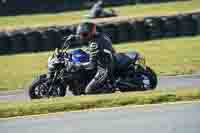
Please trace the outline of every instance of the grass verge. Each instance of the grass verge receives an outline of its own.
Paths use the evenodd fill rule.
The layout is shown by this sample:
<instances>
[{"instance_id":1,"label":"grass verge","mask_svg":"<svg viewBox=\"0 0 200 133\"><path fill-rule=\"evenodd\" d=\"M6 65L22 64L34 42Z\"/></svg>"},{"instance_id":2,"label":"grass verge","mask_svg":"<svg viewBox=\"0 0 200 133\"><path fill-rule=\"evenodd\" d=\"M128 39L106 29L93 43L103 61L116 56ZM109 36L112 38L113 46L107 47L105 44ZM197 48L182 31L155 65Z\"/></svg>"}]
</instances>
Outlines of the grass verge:
<instances>
[{"instance_id":1,"label":"grass verge","mask_svg":"<svg viewBox=\"0 0 200 133\"><path fill-rule=\"evenodd\" d=\"M136 50L143 54L146 58L148 65L156 71L158 75L171 75L188 74L200 72L200 53L199 55L200 47L199 43L200 41L200 36L195 37L188 37L172 39L167 39L150 41L133 43L124 43L113 46L120 52L132 51ZM1 72L0 77L0 90L9 90L18 89L26 87L28 83L29 83L38 75L47 72L47 60L49 55L50 57L50 52L46 52L44 53L21 54L5 56L0 56L0 68Z\"/></svg>"},{"instance_id":2,"label":"grass verge","mask_svg":"<svg viewBox=\"0 0 200 133\"><path fill-rule=\"evenodd\" d=\"M60 13L48 14L37 14L29 15L9 16L1 16L0 19L0 26L1 24L0 30L7 30L23 28L28 27L34 27L58 25L65 25L77 23L81 21L81 20L85 18L83 16L88 13L88 10L84 10L82 11L78 11L68 12L70 11ZM157 4L159 3L153 4L143 4L124 6L118 7L114 7L114 8L119 14L119 16L128 16L141 17L153 15L168 15L174 13L178 13L196 10L199 10L200 1L199 0L195 0L183 1L179 0L181 1L165 3Z\"/></svg>"},{"instance_id":3,"label":"grass verge","mask_svg":"<svg viewBox=\"0 0 200 133\"><path fill-rule=\"evenodd\" d=\"M29 102L24 102L4 103L0 103L0 118L19 116L29 115L42 114L65 111L71 111L87 109L96 108L115 107L119 106L132 105L136 105L151 104L167 102L183 101L198 100L200 99L200 89L187 89L185 90L180 90L169 92L156 91L142 92L122 93L108 94L104 95L90 96L69 97L61 98L48 99L36 100Z\"/></svg>"}]
</instances>

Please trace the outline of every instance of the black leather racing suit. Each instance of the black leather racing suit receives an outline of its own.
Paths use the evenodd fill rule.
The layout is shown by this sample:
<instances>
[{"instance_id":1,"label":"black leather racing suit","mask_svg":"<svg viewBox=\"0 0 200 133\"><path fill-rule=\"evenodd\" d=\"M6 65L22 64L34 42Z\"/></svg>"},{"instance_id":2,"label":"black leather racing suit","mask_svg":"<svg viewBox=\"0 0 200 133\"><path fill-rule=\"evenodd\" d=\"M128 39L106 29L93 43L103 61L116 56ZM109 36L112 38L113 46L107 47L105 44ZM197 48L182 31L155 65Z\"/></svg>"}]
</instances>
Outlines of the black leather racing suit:
<instances>
[{"instance_id":1,"label":"black leather racing suit","mask_svg":"<svg viewBox=\"0 0 200 133\"><path fill-rule=\"evenodd\" d=\"M97 33L91 41L89 41L89 46L90 62L91 66L97 68L97 71L95 76L94 77L87 86L85 92L87 94L91 94L95 93L95 91L107 78L108 76L112 81L113 75L112 77L113 71L112 73L114 66L114 58L115 50L113 49L111 40L104 34L99 33L98 35Z\"/></svg>"},{"instance_id":2,"label":"black leather racing suit","mask_svg":"<svg viewBox=\"0 0 200 133\"><path fill-rule=\"evenodd\" d=\"M115 50L113 49L111 40L104 34L102 33L97 33L97 34L93 36L93 38L89 41L88 42L88 52L90 56L90 61L87 63L81 64L81 67L83 67L91 69L97 69L97 71L94 77L89 83L86 88L85 91L86 94L90 94L99 93L96 91L98 87L105 82L105 81L109 76L109 79L113 80L112 72L114 67L114 58Z\"/></svg>"}]
</instances>

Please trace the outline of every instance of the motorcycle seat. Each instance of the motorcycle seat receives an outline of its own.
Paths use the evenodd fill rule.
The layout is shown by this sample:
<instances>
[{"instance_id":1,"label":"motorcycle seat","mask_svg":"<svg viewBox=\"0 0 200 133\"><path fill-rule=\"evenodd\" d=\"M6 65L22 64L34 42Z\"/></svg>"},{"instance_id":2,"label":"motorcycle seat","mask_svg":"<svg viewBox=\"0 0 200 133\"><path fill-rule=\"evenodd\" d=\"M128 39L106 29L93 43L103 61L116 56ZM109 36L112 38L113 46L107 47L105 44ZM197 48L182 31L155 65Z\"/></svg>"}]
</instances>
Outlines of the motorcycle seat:
<instances>
[{"instance_id":1,"label":"motorcycle seat","mask_svg":"<svg viewBox=\"0 0 200 133\"><path fill-rule=\"evenodd\" d=\"M123 70L121 69L127 68L128 65L131 64L132 60L130 57L123 53L117 53L115 56L116 64L117 65L115 65L118 70Z\"/></svg>"}]
</instances>

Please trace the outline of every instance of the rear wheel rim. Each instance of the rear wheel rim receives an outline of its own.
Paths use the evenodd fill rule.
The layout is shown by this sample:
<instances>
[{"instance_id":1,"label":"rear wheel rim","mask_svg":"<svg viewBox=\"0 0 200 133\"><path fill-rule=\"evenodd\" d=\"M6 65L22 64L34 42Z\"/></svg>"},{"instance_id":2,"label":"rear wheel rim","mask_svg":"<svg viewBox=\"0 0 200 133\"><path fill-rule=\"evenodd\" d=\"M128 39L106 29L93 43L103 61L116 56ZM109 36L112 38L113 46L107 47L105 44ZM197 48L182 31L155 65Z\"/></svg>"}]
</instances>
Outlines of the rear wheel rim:
<instances>
[{"instance_id":1,"label":"rear wheel rim","mask_svg":"<svg viewBox=\"0 0 200 133\"><path fill-rule=\"evenodd\" d=\"M148 76L147 76L143 74L142 76L141 74L142 78L142 85L144 89L148 89L151 88L151 82Z\"/></svg>"}]
</instances>

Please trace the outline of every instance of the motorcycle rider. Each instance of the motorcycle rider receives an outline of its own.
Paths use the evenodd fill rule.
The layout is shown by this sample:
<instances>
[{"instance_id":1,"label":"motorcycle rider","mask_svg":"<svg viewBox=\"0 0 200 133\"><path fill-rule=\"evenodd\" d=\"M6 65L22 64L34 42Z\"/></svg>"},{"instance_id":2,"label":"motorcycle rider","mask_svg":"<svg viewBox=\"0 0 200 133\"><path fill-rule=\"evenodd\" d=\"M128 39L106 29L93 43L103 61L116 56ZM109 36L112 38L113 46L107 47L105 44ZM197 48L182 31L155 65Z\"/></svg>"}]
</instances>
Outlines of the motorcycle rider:
<instances>
[{"instance_id":1,"label":"motorcycle rider","mask_svg":"<svg viewBox=\"0 0 200 133\"><path fill-rule=\"evenodd\" d=\"M90 11L90 16L93 18L104 17L108 17L115 16L115 14L114 10L109 11L105 11L103 8L104 2L101 0L100 0L96 2L93 6Z\"/></svg>"},{"instance_id":2,"label":"motorcycle rider","mask_svg":"<svg viewBox=\"0 0 200 133\"><path fill-rule=\"evenodd\" d=\"M91 12L91 16L93 17L97 17L101 16L101 15L103 12L103 2L104 1L100 0L98 2L94 4L90 12Z\"/></svg>"},{"instance_id":3,"label":"motorcycle rider","mask_svg":"<svg viewBox=\"0 0 200 133\"><path fill-rule=\"evenodd\" d=\"M70 35L67 39L67 40L69 43L76 42L80 42L88 45L88 52L90 56L90 59L88 63L81 63L83 64L77 63L73 63L66 65L69 67L79 67L77 68L83 67L89 69L95 69L97 70L95 75L93 79L90 81L85 90L85 93L88 94L94 94L97 88L106 81L107 78L111 79L111 83L113 80L112 71L113 69L114 61L113 57L115 53L115 50L113 49L111 40L105 34L97 32L96 29L96 25L95 23L87 22L82 22L77 28L76 35Z\"/></svg>"}]
</instances>

